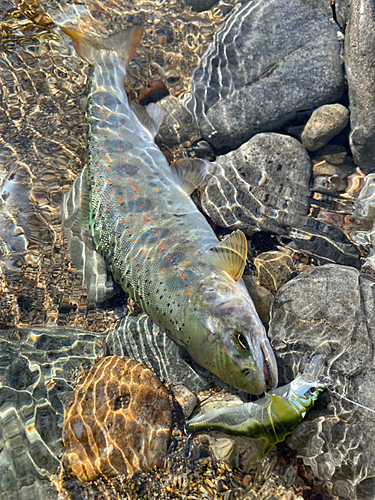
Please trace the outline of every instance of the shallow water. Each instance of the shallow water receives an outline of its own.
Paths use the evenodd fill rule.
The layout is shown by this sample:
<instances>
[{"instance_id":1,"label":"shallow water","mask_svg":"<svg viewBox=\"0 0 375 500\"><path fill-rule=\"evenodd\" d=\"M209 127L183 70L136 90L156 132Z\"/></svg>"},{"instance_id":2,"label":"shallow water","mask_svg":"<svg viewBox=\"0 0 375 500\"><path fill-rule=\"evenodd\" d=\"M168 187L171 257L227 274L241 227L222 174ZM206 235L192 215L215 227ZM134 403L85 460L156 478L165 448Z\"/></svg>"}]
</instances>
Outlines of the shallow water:
<instances>
[{"instance_id":1,"label":"shallow water","mask_svg":"<svg viewBox=\"0 0 375 500\"><path fill-rule=\"evenodd\" d=\"M12 357L17 351L21 360L28 359L34 366L45 367L48 348L39 347L41 358L34 357L33 345L47 331L31 330L23 337L18 328L49 327L51 336L69 339L54 350L53 361L73 345L79 350L71 356L85 355L90 361L76 365L60 368L62 381L70 371L69 391L79 376L80 371L101 355L101 335L93 336L85 349L65 332L56 333L51 327L68 326L100 333L115 325L134 305L127 303L124 291L99 305L89 299L69 255L59 210L63 198L84 166L86 124L84 112L88 83L88 66L82 63L57 25L66 19L63 2L44 1L0 2L0 14L2 34L0 57L1 96L0 109L0 281L0 328L5 331L1 342L8 347ZM152 81L164 80L171 94L181 99L190 88L191 76L203 54L236 2L227 0L211 11L196 13L177 0L135 1L119 1L88 2L92 18L88 20L88 28L96 23L110 31L115 31L137 18L145 27L141 47L131 62L125 87L131 97L136 100ZM185 470L182 458L166 472L143 474L138 482L121 484L121 481L101 482L84 488L73 478L54 478L54 484L65 498L116 498L151 498L161 484L167 498L185 498L188 487L192 498L284 498L290 500L296 496L314 498L315 491L295 473L295 464L285 449L283 454L265 459L255 475L234 474L222 467L217 474L225 487L214 489L217 481L208 453L201 455L197 475ZM38 466L43 470L43 460L55 475L59 473L57 457L62 453L61 442L55 443L53 435L48 442L53 457L40 453ZM45 374L35 381L30 370L30 379L14 389L30 392L36 399L41 395L29 388L47 388L50 379ZM32 489L38 481L33 479L23 494L39 491L40 498L54 498L54 489ZM25 415L20 419L21 425L36 425L36 416ZM10 406L18 416L26 404L22 399ZM8 486L0 477L0 499ZM23 362L13 364L15 372L24 370ZM63 399L50 407L58 414ZM62 425L61 412L55 423L58 429ZM41 471L34 477L51 477ZM9 485L14 480L10 471ZM12 498L20 498L14 490ZM147 490L145 483L154 485ZM2 361L7 366L7 356Z\"/></svg>"}]
</instances>

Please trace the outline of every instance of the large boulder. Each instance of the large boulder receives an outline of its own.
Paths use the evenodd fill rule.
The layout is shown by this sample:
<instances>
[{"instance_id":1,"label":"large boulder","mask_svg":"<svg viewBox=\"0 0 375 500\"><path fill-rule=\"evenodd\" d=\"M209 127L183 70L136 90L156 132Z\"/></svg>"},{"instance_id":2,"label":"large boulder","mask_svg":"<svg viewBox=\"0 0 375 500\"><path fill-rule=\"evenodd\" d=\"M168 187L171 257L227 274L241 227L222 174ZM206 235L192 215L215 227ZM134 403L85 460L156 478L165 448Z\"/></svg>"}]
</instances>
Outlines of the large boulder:
<instances>
[{"instance_id":1,"label":"large boulder","mask_svg":"<svg viewBox=\"0 0 375 500\"><path fill-rule=\"evenodd\" d=\"M345 89L339 54L340 45L337 36L337 26L334 22L327 2L292 0L254 0L247 3L230 15L223 29L215 35L214 40L193 76L191 96L188 107L196 115L203 137L218 150L235 149L257 133L278 129L301 111L337 101Z\"/></svg>"}]
</instances>

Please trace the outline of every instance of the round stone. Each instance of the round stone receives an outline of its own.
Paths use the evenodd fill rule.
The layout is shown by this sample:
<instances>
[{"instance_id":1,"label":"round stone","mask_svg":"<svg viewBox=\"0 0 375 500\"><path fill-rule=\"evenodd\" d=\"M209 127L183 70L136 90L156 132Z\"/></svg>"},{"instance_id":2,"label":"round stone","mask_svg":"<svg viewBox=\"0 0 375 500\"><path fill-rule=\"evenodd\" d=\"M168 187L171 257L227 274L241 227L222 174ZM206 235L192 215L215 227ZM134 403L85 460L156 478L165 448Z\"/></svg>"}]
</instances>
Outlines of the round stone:
<instances>
[{"instance_id":1,"label":"round stone","mask_svg":"<svg viewBox=\"0 0 375 500\"><path fill-rule=\"evenodd\" d=\"M111 356L105 358L90 369L74 390L65 410L63 432L63 440L66 451L66 459L74 474L82 481L92 481L101 476L133 475L137 470L147 470L156 466L160 467L165 456L170 435L172 421L170 400L166 389L153 373L141 363L125 357Z\"/></svg>"}]
</instances>

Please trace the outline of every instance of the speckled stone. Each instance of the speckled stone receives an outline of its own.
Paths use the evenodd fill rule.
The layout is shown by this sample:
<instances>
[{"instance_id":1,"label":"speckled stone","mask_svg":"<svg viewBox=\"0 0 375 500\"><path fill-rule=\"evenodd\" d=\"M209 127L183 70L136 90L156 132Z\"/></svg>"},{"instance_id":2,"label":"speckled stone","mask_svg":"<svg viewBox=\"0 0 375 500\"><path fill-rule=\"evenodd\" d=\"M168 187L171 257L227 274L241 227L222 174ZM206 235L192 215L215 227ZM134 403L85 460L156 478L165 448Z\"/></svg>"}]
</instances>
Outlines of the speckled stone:
<instances>
[{"instance_id":1,"label":"speckled stone","mask_svg":"<svg viewBox=\"0 0 375 500\"><path fill-rule=\"evenodd\" d=\"M375 171L375 40L375 10L373 0L351 0L351 6L349 22L346 30L344 48L345 64L349 90L349 96L351 133L349 140L355 164L366 174Z\"/></svg>"},{"instance_id":2,"label":"speckled stone","mask_svg":"<svg viewBox=\"0 0 375 500\"><path fill-rule=\"evenodd\" d=\"M133 475L137 470L146 470L161 466L166 453L171 430L171 406L167 390L152 372L139 362L123 357L111 356L104 359L91 368L74 390L71 398L65 408L63 436L67 462L75 475L82 481L92 481L101 476Z\"/></svg>"},{"instance_id":3,"label":"speckled stone","mask_svg":"<svg viewBox=\"0 0 375 500\"><path fill-rule=\"evenodd\" d=\"M338 103L330 105L325 105L320 107L313 112L304 129L301 136L301 140L304 147L309 151L316 151L328 143L332 138L340 133L346 126L349 120L349 110L344 106Z\"/></svg>"},{"instance_id":4,"label":"speckled stone","mask_svg":"<svg viewBox=\"0 0 375 500\"><path fill-rule=\"evenodd\" d=\"M199 66L193 75L191 97L187 105L196 116L204 139L220 151L234 150L258 132L277 130L297 115L299 111L313 108L337 101L345 89L344 80L339 53L340 45L337 36L337 24L333 21L329 3L315 0L288 0L254 0L245 4L230 15L223 29L216 34L211 45L204 55Z\"/></svg>"},{"instance_id":5,"label":"speckled stone","mask_svg":"<svg viewBox=\"0 0 375 500\"><path fill-rule=\"evenodd\" d=\"M325 356L334 391L370 409L361 408L334 395L328 391L321 396L320 403L287 441L289 445L303 461L308 475L328 493L344 499L361 500L373 500L375 496L375 420L371 411L375 411L374 390L375 359L374 355L375 337L375 308L374 304L375 288L375 279L348 266L327 265L309 269L284 285L276 294L268 333L278 361L279 375L282 384L300 373L301 364L306 364L313 353L321 353ZM373 494L366 496L371 485Z\"/></svg>"},{"instance_id":6,"label":"speckled stone","mask_svg":"<svg viewBox=\"0 0 375 500\"><path fill-rule=\"evenodd\" d=\"M254 264L257 270L259 283L269 290L276 292L289 278L294 269L293 260L289 255L284 252L274 251L270 252L265 252L257 256L254 260Z\"/></svg>"}]
</instances>

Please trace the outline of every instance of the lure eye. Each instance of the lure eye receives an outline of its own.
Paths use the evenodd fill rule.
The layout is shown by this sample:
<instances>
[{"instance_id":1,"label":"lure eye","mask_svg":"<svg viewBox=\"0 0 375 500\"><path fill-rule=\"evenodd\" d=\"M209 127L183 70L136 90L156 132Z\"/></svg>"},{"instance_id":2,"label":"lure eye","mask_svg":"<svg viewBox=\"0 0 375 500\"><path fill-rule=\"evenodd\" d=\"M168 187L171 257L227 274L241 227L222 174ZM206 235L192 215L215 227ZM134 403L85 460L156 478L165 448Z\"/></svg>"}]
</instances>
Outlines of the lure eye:
<instances>
[{"instance_id":1,"label":"lure eye","mask_svg":"<svg viewBox=\"0 0 375 500\"><path fill-rule=\"evenodd\" d=\"M247 341L243 334L237 331L231 331L231 336L238 351L243 352L249 349L249 346Z\"/></svg>"},{"instance_id":2,"label":"lure eye","mask_svg":"<svg viewBox=\"0 0 375 500\"><path fill-rule=\"evenodd\" d=\"M312 387L311 387L308 392L310 397L314 397L318 395L319 391L319 389Z\"/></svg>"}]
</instances>

